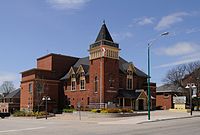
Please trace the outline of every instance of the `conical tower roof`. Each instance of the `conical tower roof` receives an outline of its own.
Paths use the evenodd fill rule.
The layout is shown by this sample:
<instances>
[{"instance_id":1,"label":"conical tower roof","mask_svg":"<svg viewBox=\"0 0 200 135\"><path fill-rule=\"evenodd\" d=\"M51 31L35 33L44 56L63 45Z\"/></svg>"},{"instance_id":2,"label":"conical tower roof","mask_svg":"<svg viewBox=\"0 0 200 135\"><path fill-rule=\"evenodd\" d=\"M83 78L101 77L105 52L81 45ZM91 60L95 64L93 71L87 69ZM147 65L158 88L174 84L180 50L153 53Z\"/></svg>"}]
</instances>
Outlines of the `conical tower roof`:
<instances>
[{"instance_id":1,"label":"conical tower roof","mask_svg":"<svg viewBox=\"0 0 200 135\"><path fill-rule=\"evenodd\" d=\"M101 28L99 33L95 41L96 42L100 41L101 40L107 40L113 42L113 40L107 28L105 23L104 23Z\"/></svg>"}]
</instances>

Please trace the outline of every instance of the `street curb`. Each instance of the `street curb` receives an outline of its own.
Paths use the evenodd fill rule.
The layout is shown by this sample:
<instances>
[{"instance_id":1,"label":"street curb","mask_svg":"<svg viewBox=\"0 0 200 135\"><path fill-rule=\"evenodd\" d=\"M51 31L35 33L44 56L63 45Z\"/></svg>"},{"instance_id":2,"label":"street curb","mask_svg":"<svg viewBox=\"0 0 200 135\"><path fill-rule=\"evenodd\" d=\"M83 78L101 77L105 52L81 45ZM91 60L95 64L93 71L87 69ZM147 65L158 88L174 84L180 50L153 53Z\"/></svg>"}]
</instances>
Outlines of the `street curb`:
<instances>
[{"instance_id":1,"label":"street curb","mask_svg":"<svg viewBox=\"0 0 200 135\"><path fill-rule=\"evenodd\" d=\"M200 117L200 115L196 115L194 116L179 117L171 118L162 119L158 119L150 121L146 121L137 123L135 124L142 124L154 122L166 121L180 119L185 119L197 117Z\"/></svg>"}]
</instances>

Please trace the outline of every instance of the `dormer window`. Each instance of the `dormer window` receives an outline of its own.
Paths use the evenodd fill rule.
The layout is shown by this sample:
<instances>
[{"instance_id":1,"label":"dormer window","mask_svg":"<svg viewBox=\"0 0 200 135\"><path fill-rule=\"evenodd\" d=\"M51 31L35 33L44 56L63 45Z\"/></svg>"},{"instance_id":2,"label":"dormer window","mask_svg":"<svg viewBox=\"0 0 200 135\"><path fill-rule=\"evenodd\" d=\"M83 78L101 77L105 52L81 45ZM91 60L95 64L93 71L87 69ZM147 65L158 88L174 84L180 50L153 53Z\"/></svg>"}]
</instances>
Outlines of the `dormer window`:
<instances>
[{"instance_id":1,"label":"dormer window","mask_svg":"<svg viewBox=\"0 0 200 135\"><path fill-rule=\"evenodd\" d=\"M76 79L75 74L72 74L71 77L71 90L75 91L76 89Z\"/></svg>"},{"instance_id":2,"label":"dormer window","mask_svg":"<svg viewBox=\"0 0 200 135\"><path fill-rule=\"evenodd\" d=\"M85 74L86 73L82 72L80 74L80 90L85 90Z\"/></svg>"},{"instance_id":3,"label":"dormer window","mask_svg":"<svg viewBox=\"0 0 200 135\"><path fill-rule=\"evenodd\" d=\"M127 73L127 88L128 90L132 90L133 88L133 72L130 70L128 70Z\"/></svg>"}]
</instances>

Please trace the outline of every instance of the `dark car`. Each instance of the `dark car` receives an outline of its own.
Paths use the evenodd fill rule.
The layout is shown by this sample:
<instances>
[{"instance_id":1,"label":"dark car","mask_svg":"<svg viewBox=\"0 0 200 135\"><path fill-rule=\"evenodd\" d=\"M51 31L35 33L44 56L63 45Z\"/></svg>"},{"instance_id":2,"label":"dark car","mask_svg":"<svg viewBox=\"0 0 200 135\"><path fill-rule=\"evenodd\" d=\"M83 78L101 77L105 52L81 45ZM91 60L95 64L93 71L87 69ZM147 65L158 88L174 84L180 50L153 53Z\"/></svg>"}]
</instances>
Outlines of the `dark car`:
<instances>
[{"instance_id":1,"label":"dark car","mask_svg":"<svg viewBox=\"0 0 200 135\"><path fill-rule=\"evenodd\" d=\"M0 116L3 120L3 118L11 116L10 115L10 113L0 113Z\"/></svg>"}]
</instances>

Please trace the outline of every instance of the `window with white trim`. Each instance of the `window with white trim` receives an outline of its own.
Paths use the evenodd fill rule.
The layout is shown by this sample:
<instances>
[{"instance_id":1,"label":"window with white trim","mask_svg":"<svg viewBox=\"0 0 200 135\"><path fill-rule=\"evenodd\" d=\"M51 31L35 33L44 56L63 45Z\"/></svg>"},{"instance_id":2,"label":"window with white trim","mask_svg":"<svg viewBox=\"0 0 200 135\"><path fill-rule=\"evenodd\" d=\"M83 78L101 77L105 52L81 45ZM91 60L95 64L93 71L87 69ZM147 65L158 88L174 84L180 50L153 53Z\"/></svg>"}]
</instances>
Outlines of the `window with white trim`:
<instances>
[{"instance_id":1,"label":"window with white trim","mask_svg":"<svg viewBox=\"0 0 200 135\"><path fill-rule=\"evenodd\" d=\"M85 76L84 72L81 72L80 77L80 90L85 90Z\"/></svg>"},{"instance_id":2,"label":"window with white trim","mask_svg":"<svg viewBox=\"0 0 200 135\"><path fill-rule=\"evenodd\" d=\"M98 89L98 80L97 76L95 76L94 85L94 92L97 93Z\"/></svg>"},{"instance_id":3,"label":"window with white trim","mask_svg":"<svg viewBox=\"0 0 200 135\"><path fill-rule=\"evenodd\" d=\"M131 70L128 70L127 73L127 88L128 90L132 90L133 88L133 74Z\"/></svg>"},{"instance_id":4,"label":"window with white trim","mask_svg":"<svg viewBox=\"0 0 200 135\"><path fill-rule=\"evenodd\" d=\"M31 83L29 83L29 93L32 94L33 90L33 84Z\"/></svg>"},{"instance_id":5,"label":"window with white trim","mask_svg":"<svg viewBox=\"0 0 200 135\"><path fill-rule=\"evenodd\" d=\"M75 74L72 74L71 79L71 90L75 91L76 89L76 81Z\"/></svg>"}]
</instances>

